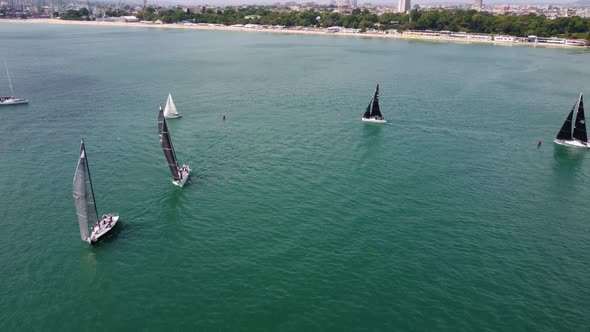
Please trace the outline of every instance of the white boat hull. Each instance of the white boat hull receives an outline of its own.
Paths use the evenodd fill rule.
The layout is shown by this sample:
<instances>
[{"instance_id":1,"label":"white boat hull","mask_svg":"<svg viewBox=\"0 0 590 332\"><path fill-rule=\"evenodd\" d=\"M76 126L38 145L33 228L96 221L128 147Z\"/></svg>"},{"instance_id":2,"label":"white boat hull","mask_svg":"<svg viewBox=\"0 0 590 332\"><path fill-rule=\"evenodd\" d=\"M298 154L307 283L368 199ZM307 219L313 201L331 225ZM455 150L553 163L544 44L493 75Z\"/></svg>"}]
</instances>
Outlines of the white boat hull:
<instances>
[{"instance_id":1,"label":"white boat hull","mask_svg":"<svg viewBox=\"0 0 590 332\"><path fill-rule=\"evenodd\" d=\"M173 180L172 182L173 184L182 188L187 181L190 175L190 168L186 165L183 165L183 169L186 166L186 171L182 169L181 170L181 179L177 181L178 180Z\"/></svg>"},{"instance_id":2,"label":"white boat hull","mask_svg":"<svg viewBox=\"0 0 590 332\"><path fill-rule=\"evenodd\" d=\"M24 104L28 104L28 100L26 99L12 98L7 99L2 101L0 101L0 106L7 105L13 105Z\"/></svg>"},{"instance_id":3,"label":"white boat hull","mask_svg":"<svg viewBox=\"0 0 590 332\"><path fill-rule=\"evenodd\" d=\"M590 148L590 145L587 143L581 141L575 140L561 140L555 139L554 142L555 143L559 145L571 147L580 148Z\"/></svg>"},{"instance_id":4,"label":"white boat hull","mask_svg":"<svg viewBox=\"0 0 590 332\"><path fill-rule=\"evenodd\" d=\"M175 113L177 114L165 115L165 118L170 119L180 118L183 116L179 113Z\"/></svg>"},{"instance_id":5,"label":"white boat hull","mask_svg":"<svg viewBox=\"0 0 590 332\"><path fill-rule=\"evenodd\" d=\"M364 122L375 123L385 123L388 122L384 119L367 118L362 118L363 123Z\"/></svg>"},{"instance_id":6,"label":"white boat hull","mask_svg":"<svg viewBox=\"0 0 590 332\"><path fill-rule=\"evenodd\" d=\"M92 229L91 235L88 240L89 243L94 243L100 239L103 235L107 234L110 230L114 228L119 219L118 215L107 214L107 218L101 220L98 225L95 225ZM109 223L109 217L112 218Z\"/></svg>"}]
</instances>

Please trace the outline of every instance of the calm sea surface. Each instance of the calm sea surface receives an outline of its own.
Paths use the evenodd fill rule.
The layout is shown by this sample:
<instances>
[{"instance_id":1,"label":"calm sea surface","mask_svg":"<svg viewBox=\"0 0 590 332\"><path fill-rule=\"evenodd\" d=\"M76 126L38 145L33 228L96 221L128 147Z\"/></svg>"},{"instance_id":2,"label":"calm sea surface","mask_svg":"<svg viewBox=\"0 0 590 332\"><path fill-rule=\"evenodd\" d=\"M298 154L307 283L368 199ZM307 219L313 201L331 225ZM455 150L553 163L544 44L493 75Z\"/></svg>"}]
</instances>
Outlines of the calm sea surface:
<instances>
[{"instance_id":1,"label":"calm sea surface","mask_svg":"<svg viewBox=\"0 0 590 332\"><path fill-rule=\"evenodd\" d=\"M0 56L7 58L16 96L30 98L29 106L0 108L0 331L181 330L341 331L346 330L582 331L590 328L590 152L557 147L551 141L582 90L590 97L590 53L580 50L445 44L342 37L0 23ZM82 136L86 142L99 213L118 212L122 219L115 232L93 248L80 240L72 195L72 182ZM170 91L183 118L169 121L178 159L195 170L183 190L173 186L157 136L157 110ZM362 124L360 119L377 83L381 83L381 106L388 125ZM9 92L5 74L0 72L0 94Z\"/></svg>"}]
</instances>

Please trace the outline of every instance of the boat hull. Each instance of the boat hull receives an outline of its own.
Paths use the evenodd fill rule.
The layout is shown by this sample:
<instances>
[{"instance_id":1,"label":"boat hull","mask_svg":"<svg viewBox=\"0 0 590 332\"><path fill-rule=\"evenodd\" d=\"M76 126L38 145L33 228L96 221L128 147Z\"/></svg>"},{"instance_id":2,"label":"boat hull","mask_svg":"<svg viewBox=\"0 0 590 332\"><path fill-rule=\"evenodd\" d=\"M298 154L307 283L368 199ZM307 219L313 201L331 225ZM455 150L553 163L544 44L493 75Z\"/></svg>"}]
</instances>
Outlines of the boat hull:
<instances>
[{"instance_id":1,"label":"boat hull","mask_svg":"<svg viewBox=\"0 0 590 332\"><path fill-rule=\"evenodd\" d=\"M173 184L182 188L185 184L190 176L190 171L191 171L189 167L185 165L183 165L183 167L186 166L187 170L181 170L181 172L182 176L180 180L172 180L172 182Z\"/></svg>"},{"instance_id":2,"label":"boat hull","mask_svg":"<svg viewBox=\"0 0 590 332\"><path fill-rule=\"evenodd\" d=\"M590 148L590 145L581 141L575 140L561 140L555 139L554 142L555 143L559 145L577 148Z\"/></svg>"},{"instance_id":3,"label":"boat hull","mask_svg":"<svg viewBox=\"0 0 590 332\"><path fill-rule=\"evenodd\" d=\"M170 119L182 118L181 117L183 116L179 113L175 114L169 115L165 115L165 118Z\"/></svg>"},{"instance_id":4,"label":"boat hull","mask_svg":"<svg viewBox=\"0 0 590 332\"><path fill-rule=\"evenodd\" d=\"M106 218L111 217L112 219L110 223L108 223L107 219L104 219L99 222L98 227L96 225L93 229L91 234L89 238L89 241L91 244L97 242L101 237L105 235L114 228L117 223L119 219L119 215L108 214Z\"/></svg>"},{"instance_id":5,"label":"boat hull","mask_svg":"<svg viewBox=\"0 0 590 332\"><path fill-rule=\"evenodd\" d=\"M11 98L3 101L0 101L0 106L16 105L23 104L28 104L28 100L26 99Z\"/></svg>"},{"instance_id":6,"label":"boat hull","mask_svg":"<svg viewBox=\"0 0 590 332\"><path fill-rule=\"evenodd\" d=\"M375 123L385 123L388 122L384 119L367 118L362 118L363 123L364 122Z\"/></svg>"}]
</instances>

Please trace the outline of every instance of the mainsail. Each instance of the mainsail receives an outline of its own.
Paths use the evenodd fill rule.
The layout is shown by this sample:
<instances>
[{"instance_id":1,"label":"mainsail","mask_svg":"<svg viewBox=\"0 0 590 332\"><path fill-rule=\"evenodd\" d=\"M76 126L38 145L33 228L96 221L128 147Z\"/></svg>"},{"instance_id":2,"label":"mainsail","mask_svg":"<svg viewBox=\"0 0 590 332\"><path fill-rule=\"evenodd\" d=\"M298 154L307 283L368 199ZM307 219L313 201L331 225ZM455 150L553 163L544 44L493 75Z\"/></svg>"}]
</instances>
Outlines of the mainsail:
<instances>
[{"instance_id":1,"label":"mainsail","mask_svg":"<svg viewBox=\"0 0 590 332\"><path fill-rule=\"evenodd\" d=\"M573 138L583 142L588 142L585 122L585 115L584 113L583 98L581 94L578 104L578 108L574 126L573 134Z\"/></svg>"},{"instance_id":2,"label":"mainsail","mask_svg":"<svg viewBox=\"0 0 590 332\"><path fill-rule=\"evenodd\" d=\"M168 117L177 114L177 111L174 103L172 99L171 94L169 94L164 111L164 116Z\"/></svg>"},{"instance_id":3,"label":"mainsail","mask_svg":"<svg viewBox=\"0 0 590 332\"><path fill-rule=\"evenodd\" d=\"M163 116L161 108L159 114L159 119L162 123L161 136L161 140L163 151L174 179L178 181L181 179L177 161L172 143L166 121Z\"/></svg>"},{"instance_id":4,"label":"mainsail","mask_svg":"<svg viewBox=\"0 0 590 332\"><path fill-rule=\"evenodd\" d=\"M80 229L80 233L82 240L87 241L90 233L89 228L89 224L93 225L98 222L98 216L92 185L88 164L84 143L82 140L81 144L80 155L77 166L73 182L73 195L75 202Z\"/></svg>"},{"instance_id":5,"label":"mainsail","mask_svg":"<svg viewBox=\"0 0 590 332\"><path fill-rule=\"evenodd\" d=\"M371 116L376 117L382 117L380 110L378 98L379 98L379 84L377 84L373 99L371 112Z\"/></svg>"}]
</instances>

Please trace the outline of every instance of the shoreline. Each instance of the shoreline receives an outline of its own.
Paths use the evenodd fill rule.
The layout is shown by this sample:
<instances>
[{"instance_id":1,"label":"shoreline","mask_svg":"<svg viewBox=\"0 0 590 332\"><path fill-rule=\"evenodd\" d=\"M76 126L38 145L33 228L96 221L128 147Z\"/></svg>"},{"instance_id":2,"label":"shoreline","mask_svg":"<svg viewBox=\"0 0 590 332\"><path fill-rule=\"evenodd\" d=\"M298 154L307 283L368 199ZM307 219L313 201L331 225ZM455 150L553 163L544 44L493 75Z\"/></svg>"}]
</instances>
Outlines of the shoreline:
<instances>
[{"instance_id":1,"label":"shoreline","mask_svg":"<svg viewBox=\"0 0 590 332\"><path fill-rule=\"evenodd\" d=\"M579 49L587 50L590 46L580 46L560 44L548 44L513 42L508 42L488 40L464 40L450 37L440 36L433 36L402 34L390 34L369 32L361 33L333 32L306 30L299 30L290 28L274 29L251 28L209 24L205 25L189 24L164 24L133 22L115 22L93 21L74 21L55 19L0 19L0 23L41 24L75 25L113 27L131 27L146 28L177 29L211 31L257 32L266 33L289 34L312 35L337 36L364 38L378 38L400 40L408 40L464 44L486 44L504 46L519 46L549 48L556 48Z\"/></svg>"}]
</instances>

